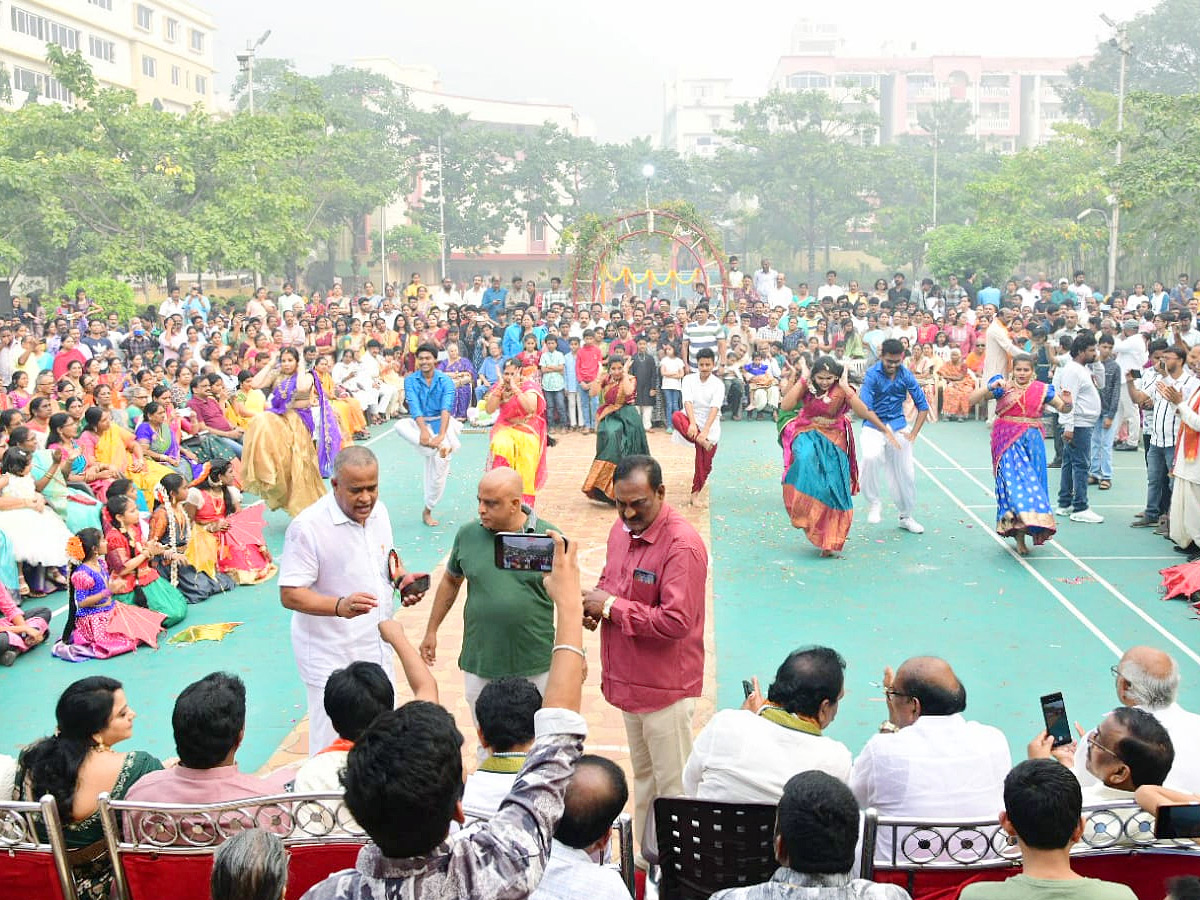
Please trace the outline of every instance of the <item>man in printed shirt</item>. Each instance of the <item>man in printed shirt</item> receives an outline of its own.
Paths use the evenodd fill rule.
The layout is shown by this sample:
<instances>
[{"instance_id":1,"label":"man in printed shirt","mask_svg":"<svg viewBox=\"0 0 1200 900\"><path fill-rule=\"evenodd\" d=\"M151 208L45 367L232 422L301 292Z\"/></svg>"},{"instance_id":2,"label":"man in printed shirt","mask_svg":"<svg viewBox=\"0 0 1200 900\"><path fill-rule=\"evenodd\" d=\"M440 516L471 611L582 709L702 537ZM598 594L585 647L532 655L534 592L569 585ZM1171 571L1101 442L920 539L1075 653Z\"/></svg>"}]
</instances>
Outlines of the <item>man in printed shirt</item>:
<instances>
[{"instance_id":1,"label":"man in printed shirt","mask_svg":"<svg viewBox=\"0 0 1200 900\"><path fill-rule=\"evenodd\" d=\"M696 529L677 511L666 504L661 467L651 456L636 455L623 458L614 472L614 495L619 519L609 531L606 565L595 588L584 597L585 626L601 629L602 693L608 701L623 712L635 782L635 830L639 845L654 798L683 794L683 771L692 748L692 714L703 684L704 658L703 640L708 553Z\"/></svg>"},{"instance_id":2,"label":"man in printed shirt","mask_svg":"<svg viewBox=\"0 0 1200 900\"><path fill-rule=\"evenodd\" d=\"M587 730L579 711L583 677L582 614L576 542L567 551L556 533L553 570L544 580L557 612L555 647L542 710L535 717L537 736L513 788L496 815L478 827L449 834L450 821L463 822L461 736L449 712L434 704L417 700L377 718L349 752L344 779L346 807L373 841L360 850L355 868L334 873L305 893L302 900L429 900L456 897L486 900L527 896L540 883L550 852L553 833L562 815L565 792Z\"/></svg>"}]
</instances>

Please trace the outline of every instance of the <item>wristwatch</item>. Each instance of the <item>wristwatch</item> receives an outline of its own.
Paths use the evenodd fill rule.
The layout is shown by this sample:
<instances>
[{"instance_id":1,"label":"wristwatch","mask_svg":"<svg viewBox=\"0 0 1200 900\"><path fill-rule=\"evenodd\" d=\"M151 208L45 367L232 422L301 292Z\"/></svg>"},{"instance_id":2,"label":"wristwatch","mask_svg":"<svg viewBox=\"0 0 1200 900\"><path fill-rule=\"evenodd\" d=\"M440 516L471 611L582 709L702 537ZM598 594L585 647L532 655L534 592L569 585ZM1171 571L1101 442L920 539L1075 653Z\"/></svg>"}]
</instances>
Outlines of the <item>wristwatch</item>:
<instances>
[{"instance_id":1,"label":"wristwatch","mask_svg":"<svg viewBox=\"0 0 1200 900\"><path fill-rule=\"evenodd\" d=\"M617 599L615 595L609 597L604 603L602 609L602 618L606 620L611 620L611 610Z\"/></svg>"}]
</instances>

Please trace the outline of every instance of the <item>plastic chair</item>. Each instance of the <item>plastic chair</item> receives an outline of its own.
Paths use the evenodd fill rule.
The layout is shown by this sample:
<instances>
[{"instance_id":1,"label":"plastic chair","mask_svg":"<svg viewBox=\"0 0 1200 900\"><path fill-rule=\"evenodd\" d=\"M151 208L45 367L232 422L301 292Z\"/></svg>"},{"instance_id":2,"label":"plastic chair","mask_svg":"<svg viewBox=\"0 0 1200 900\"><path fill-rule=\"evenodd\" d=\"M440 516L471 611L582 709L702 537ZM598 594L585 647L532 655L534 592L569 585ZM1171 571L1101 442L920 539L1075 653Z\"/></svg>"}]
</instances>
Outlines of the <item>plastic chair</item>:
<instances>
[{"instance_id":1,"label":"plastic chair","mask_svg":"<svg viewBox=\"0 0 1200 900\"><path fill-rule=\"evenodd\" d=\"M778 867L774 852L774 834L776 811L775 805L726 803L678 797L660 798L654 801L655 829L658 847L658 863L661 873L658 889L661 900L704 900L717 890L755 884L769 880Z\"/></svg>"}]
</instances>

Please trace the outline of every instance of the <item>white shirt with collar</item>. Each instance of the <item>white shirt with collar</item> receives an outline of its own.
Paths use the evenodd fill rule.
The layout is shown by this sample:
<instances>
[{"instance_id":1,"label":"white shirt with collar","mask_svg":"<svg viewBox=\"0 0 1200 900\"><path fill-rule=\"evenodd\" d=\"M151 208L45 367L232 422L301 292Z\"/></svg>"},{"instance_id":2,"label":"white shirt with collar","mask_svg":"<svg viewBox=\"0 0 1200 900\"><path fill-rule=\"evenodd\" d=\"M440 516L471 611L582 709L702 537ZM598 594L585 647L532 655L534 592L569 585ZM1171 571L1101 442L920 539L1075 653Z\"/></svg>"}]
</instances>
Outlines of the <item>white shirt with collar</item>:
<instances>
[{"instance_id":1,"label":"white shirt with collar","mask_svg":"<svg viewBox=\"0 0 1200 900\"><path fill-rule=\"evenodd\" d=\"M379 636L378 624L393 617L393 590L387 575L387 554L394 545L390 519L384 503L378 501L363 527L345 516L331 492L300 513L287 528L280 567L279 587L305 587L324 595L339 597L356 592L370 593L379 603L374 611L350 619L293 612L291 630L293 649L300 676L306 685L322 687L331 673L357 659L377 663L394 678L393 650Z\"/></svg>"},{"instance_id":2,"label":"white shirt with collar","mask_svg":"<svg viewBox=\"0 0 1200 900\"><path fill-rule=\"evenodd\" d=\"M881 816L901 816L932 820L964 818L992 819L1003 806L1003 781L1013 765L1007 740L998 728L966 720L961 713L945 716L922 715L911 725L892 733L873 735L853 764L849 785L861 808L874 807ZM878 849L880 858L891 853L882 833Z\"/></svg>"},{"instance_id":3,"label":"white shirt with collar","mask_svg":"<svg viewBox=\"0 0 1200 900\"><path fill-rule=\"evenodd\" d=\"M1176 753L1174 763L1164 783L1164 787L1189 793L1200 793L1200 755L1195 748L1200 748L1200 715L1185 710L1176 701L1167 706L1152 710L1142 706L1134 707L1152 714L1168 732ZM1085 790L1085 806L1087 789L1099 785L1099 781L1086 768L1088 740L1095 733L1094 728L1078 741L1073 768L1074 773Z\"/></svg>"},{"instance_id":4,"label":"white shirt with collar","mask_svg":"<svg viewBox=\"0 0 1200 900\"><path fill-rule=\"evenodd\" d=\"M629 893L619 873L613 868L599 864L583 850L570 847L554 839L551 844L551 851L543 877L536 890L530 895L532 900L629 900Z\"/></svg>"},{"instance_id":5,"label":"white shirt with collar","mask_svg":"<svg viewBox=\"0 0 1200 900\"><path fill-rule=\"evenodd\" d=\"M696 738L683 773L684 795L701 799L728 802L778 804L787 781L798 772L816 769L845 782L849 780L852 757L850 750L842 743L829 737L791 729L743 709L728 709L717 712Z\"/></svg>"}]
</instances>

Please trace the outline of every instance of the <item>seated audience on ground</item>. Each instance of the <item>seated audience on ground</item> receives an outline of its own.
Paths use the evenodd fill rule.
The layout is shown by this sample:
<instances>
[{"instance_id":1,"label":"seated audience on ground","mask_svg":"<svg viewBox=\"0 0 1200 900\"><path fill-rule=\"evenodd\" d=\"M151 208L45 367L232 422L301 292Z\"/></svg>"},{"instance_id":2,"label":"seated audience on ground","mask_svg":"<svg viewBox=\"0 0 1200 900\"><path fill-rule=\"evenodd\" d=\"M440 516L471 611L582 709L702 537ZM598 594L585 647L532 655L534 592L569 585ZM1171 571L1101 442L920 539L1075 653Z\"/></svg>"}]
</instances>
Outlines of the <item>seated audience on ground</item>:
<instances>
[{"instance_id":1,"label":"seated audience on ground","mask_svg":"<svg viewBox=\"0 0 1200 900\"><path fill-rule=\"evenodd\" d=\"M754 679L755 689L741 709L720 710L698 734L683 774L684 794L702 799L732 802L777 803L788 780L799 771L822 770L846 783L851 772L851 753L845 745L823 734L837 715L838 705L844 693L844 660L836 651L825 647L812 647L794 651L781 663L764 701Z\"/></svg>"},{"instance_id":2,"label":"seated audience on ground","mask_svg":"<svg viewBox=\"0 0 1200 900\"><path fill-rule=\"evenodd\" d=\"M1054 900L1133 900L1134 894L1127 886L1081 877L1071 869L1070 850L1079 841L1084 831L1081 788L1068 769L1052 760L1036 759L1020 762L1005 778L1003 792L1004 805L1000 817L1001 828L1016 840L1021 850L1022 872L1003 881L968 884L960 893L960 900L1030 900L1042 897Z\"/></svg>"},{"instance_id":3,"label":"seated audience on ground","mask_svg":"<svg viewBox=\"0 0 1200 900\"><path fill-rule=\"evenodd\" d=\"M360 900L365 897L469 897L476 900L527 896L542 878L573 764L580 757L587 726L579 711L583 678L582 603L576 541L567 549L556 533L553 570L546 578L546 589L556 608L555 652L551 662L542 708L535 717L535 740L512 791L492 818L473 828L449 834L451 821L463 822L462 736L448 710L426 701L414 701L376 718L351 749L343 777L346 806L372 841L359 852L355 868L334 873L305 893L302 900Z\"/></svg>"},{"instance_id":4,"label":"seated audience on ground","mask_svg":"<svg viewBox=\"0 0 1200 900\"><path fill-rule=\"evenodd\" d=\"M246 695L244 683L235 675L217 671L186 687L176 699L171 720L179 765L146 775L129 792L126 799L132 802L196 804L218 802L281 793L294 777L294 770L281 769L264 778L239 771L235 757L245 735L246 713Z\"/></svg>"},{"instance_id":5,"label":"seated audience on ground","mask_svg":"<svg viewBox=\"0 0 1200 900\"><path fill-rule=\"evenodd\" d=\"M1004 777L1012 765L1007 739L997 728L968 720L962 715L966 707L966 690L947 662L935 657L914 657L904 662L892 677L891 669L885 671L884 688L889 717L881 733L872 737L853 764L849 785L862 809L874 807L880 815L935 819L991 817L999 806ZM880 839L880 858L891 853L887 841Z\"/></svg>"},{"instance_id":6,"label":"seated audience on ground","mask_svg":"<svg viewBox=\"0 0 1200 900\"><path fill-rule=\"evenodd\" d=\"M1163 651L1145 646L1135 646L1125 652L1114 671L1117 698L1125 706L1141 709L1152 714L1167 731L1177 756L1163 785L1176 790L1200 794L1200 715L1183 709L1177 701L1180 679L1178 666L1173 658ZM1077 744L1073 769L1085 789L1099 783L1088 770L1086 764L1089 746L1085 739Z\"/></svg>"},{"instance_id":7,"label":"seated audience on ground","mask_svg":"<svg viewBox=\"0 0 1200 900\"><path fill-rule=\"evenodd\" d=\"M624 772L612 760L594 755L584 755L577 760L565 793L563 814L554 833L549 861L540 884L531 896L532 900L629 900L629 893L618 871L603 864L608 855L613 824L627 803L629 792Z\"/></svg>"},{"instance_id":8,"label":"seated audience on ground","mask_svg":"<svg viewBox=\"0 0 1200 900\"><path fill-rule=\"evenodd\" d=\"M280 837L260 828L250 828L236 834L220 846L214 855L210 886L211 900L284 900L288 873L288 853Z\"/></svg>"},{"instance_id":9,"label":"seated audience on ground","mask_svg":"<svg viewBox=\"0 0 1200 900\"><path fill-rule=\"evenodd\" d=\"M462 803L467 815L491 816L510 791L517 774L525 764L526 755L534 739L534 717L542 705L542 698L536 686L526 678L508 677L490 681L483 688L476 703L477 730L480 746L488 754L466 781Z\"/></svg>"},{"instance_id":10,"label":"seated audience on ground","mask_svg":"<svg viewBox=\"0 0 1200 900\"><path fill-rule=\"evenodd\" d=\"M770 881L756 885L719 891L712 895L712 900L780 900L802 897L806 900L907 900L909 895L902 887L852 877L859 834L860 811L853 795L843 782L824 772L804 771L791 777L784 787L778 808L774 841L775 856L780 865Z\"/></svg>"}]
</instances>

